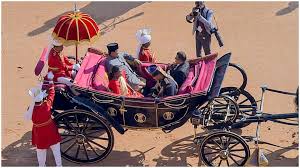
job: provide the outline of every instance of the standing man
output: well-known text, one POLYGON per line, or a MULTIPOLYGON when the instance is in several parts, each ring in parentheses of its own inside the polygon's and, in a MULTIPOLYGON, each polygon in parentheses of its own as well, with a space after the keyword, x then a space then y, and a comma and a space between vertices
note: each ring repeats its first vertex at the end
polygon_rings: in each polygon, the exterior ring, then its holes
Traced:
POLYGON ((195 4, 197 6, 195 6, 190 14, 186 16, 186 21, 190 23, 193 23, 193 33, 194 35, 196 31, 195 40, 196 38, 196 53, 197 57, 201 57, 202 56, 201 52, 202 48, 203 48, 205 55, 209 55, 211 52, 210 48, 211 44, 211 30, 215 29, 213 23, 212 25, 213 11, 209 9, 205 6, 204 1, 196 1, 195 4))
POLYGON ((117 43, 111 43, 107 45, 108 52, 108 56, 106 60, 106 69, 109 74, 112 72, 112 68, 113 66, 117 66, 120 67, 121 70, 125 70, 126 74, 126 78, 129 85, 136 91, 137 91, 144 87, 146 85, 145 84, 138 76, 133 70, 128 63, 133 63, 137 65, 140 65, 141 63, 137 58, 133 58, 132 56, 125 53, 118 53, 118 48, 119 48, 117 43))

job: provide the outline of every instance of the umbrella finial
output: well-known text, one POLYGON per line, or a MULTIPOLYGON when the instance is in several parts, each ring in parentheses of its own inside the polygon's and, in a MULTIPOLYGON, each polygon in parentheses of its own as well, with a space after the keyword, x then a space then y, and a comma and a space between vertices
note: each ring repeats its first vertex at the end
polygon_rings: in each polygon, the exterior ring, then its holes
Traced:
POLYGON ((75 1, 74 6, 74 12, 79 12, 79 9, 77 9, 77 5, 75 1))

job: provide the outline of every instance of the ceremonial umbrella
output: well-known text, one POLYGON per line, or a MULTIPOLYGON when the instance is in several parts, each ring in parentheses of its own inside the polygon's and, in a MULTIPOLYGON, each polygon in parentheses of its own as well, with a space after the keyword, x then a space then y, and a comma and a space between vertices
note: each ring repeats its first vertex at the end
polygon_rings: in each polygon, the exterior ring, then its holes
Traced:
POLYGON ((77 61, 78 50, 77 48, 78 44, 85 42, 91 43, 93 42, 99 37, 100 33, 99 28, 95 21, 91 18, 91 16, 87 14, 75 9, 75 11, 62 15, 57 22, 52 34, 53 38, 58 40, 65 46, 75 45, 76 47, 76 63, 77 61))

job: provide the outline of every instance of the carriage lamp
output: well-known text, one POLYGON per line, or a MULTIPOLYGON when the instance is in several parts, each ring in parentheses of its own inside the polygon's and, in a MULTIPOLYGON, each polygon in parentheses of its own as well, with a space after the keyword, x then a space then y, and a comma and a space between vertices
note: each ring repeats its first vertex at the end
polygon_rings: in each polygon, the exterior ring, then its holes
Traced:
POLYGON ((201 120, 203 119, 203 116, 201 112, 197 109, 193 111, 192 115, 191 120, 190 120, 193 125, 197 125, 197 126, 201 124, 201 120))
POLYGON ((201 119, 199 118, 193 118, 192 116, 191 121, 192 124, 197 126, 201 124, 201 119))

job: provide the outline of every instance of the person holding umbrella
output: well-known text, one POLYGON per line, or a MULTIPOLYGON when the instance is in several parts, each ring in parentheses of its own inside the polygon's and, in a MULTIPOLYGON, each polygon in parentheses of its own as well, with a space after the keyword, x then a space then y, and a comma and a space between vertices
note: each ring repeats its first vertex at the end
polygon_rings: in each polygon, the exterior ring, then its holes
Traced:
POLYGON ((46 60, 48 60, 48 70, 49 72, 52 71, 54 75, 54 82, 58 82, 63 83, 68 85, 72 84, 72 78, 74 78, 76 74, 77 71, 79 70, 80 66, 79 64, 72 64, 65 55, 62 55, 63 47, 62 43, 60 43, 60 41, 53 39, 52 38, 52 42, 48 48, 48 52, 46 55, 46 60))

